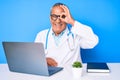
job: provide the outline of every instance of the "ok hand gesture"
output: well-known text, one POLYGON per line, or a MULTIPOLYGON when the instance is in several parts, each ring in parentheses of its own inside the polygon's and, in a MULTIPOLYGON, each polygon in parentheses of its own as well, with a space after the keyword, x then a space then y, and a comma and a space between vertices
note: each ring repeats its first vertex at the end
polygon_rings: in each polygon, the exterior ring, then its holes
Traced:
POLYGON ((73 26, 75 21, 74 20, 71 15, 69 10, 66 6, 62 5, 59 6, 64 10, 64 13, 60 14, 62 15, 61 20, 67 23, 72 25, 73 26))

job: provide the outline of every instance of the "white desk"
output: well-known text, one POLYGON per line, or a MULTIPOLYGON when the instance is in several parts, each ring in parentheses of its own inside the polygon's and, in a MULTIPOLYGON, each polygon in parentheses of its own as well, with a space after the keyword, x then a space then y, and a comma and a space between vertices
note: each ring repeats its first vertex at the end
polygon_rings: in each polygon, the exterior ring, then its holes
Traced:
MULTIPOLYGON (((0 64, 0 80, 77 80, 77 79, 74 78, 72 74, 72 70, 71 67, 68 66, 66 67, 61 71, 49 77, 41 76, 37 75, 27 74, 12 72, 9 71, 8 66, 7 64, 0 64)), ((111 71, 110 73, 106 74, 105 73, 103 74, 98 73, 98 74, 87 73, 86 70, 86 64, 82 65, 84 66, 82 77, 79 79, 78 80, 120 80, 120 63, 108 63, 108 65, 111 71)))

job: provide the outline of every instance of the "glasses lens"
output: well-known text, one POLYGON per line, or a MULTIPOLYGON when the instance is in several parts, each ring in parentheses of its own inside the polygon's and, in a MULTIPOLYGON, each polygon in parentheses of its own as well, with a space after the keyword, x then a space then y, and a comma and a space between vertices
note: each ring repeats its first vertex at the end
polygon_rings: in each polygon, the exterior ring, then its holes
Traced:
POLYGON ((51 14, 51 19, 55 21, 56 21, 59 16, 60 18, 60 15, 51 14))

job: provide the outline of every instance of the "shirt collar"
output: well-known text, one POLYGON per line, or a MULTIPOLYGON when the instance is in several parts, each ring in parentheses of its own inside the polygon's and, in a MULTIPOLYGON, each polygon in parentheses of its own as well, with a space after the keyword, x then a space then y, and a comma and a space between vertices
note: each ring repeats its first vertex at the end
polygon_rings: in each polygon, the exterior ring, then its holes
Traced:
POLYGON ((55 36, 55 34, 52 30, 52 35, 56 37, 60 37, 64 34, 67 29, 66 27, 58 36, 55 36))

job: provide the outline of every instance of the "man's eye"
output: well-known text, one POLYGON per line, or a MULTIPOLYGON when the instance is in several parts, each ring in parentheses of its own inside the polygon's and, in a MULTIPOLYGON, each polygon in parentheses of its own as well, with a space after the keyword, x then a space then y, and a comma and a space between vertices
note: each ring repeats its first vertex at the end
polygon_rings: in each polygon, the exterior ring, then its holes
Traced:
POLYGON ((52 15, 52 17, 57 18, 59 16, 55 15, 52 15))
POLYGON ((62 14, 62 18, 65 18, 67 16, 63 15, 62 14))

